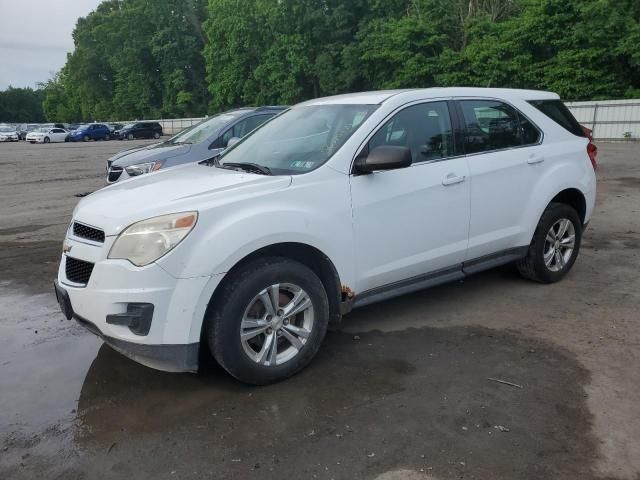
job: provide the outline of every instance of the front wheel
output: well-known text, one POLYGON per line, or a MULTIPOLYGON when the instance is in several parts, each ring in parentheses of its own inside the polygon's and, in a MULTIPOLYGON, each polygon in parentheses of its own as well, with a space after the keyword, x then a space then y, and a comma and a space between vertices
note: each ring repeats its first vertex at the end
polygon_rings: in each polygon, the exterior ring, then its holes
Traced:
POLYGON ((49 137, 45 137, 44 139, 44 143, 48 143, 50 142, 50 138, 49 137))
POLYGON ((307 366, 316 354, 326 333, 329 315, 328 299, 323 284, 313 271, 301 263, 281 257, 273 257, 253 261, 241 267, 231 275, 216 295, 206 319, 206 335, 212 354, 221 366, 234 377, 243 382, 257 385, 270 383, 285 379, 307 366))
POLYGON ((572 267, 578 255, 581 243, 582 231, 582 223, 575 209, 568 205, 557 203, 551 203, 544 212, 539 222, 525 258, 518 263, 519 272, 524 277, 542 283, 553 283, 562 279, 572 267))
POLYGON ((84 135, 83 137, 83 141, 86 142, 88 142, 90 139, 88 135, 84 135))
POLYGON ((134 135, 131 133, 129 133, 127 137, 129 139, 127 140, 132 140, 134 139, 134 135))

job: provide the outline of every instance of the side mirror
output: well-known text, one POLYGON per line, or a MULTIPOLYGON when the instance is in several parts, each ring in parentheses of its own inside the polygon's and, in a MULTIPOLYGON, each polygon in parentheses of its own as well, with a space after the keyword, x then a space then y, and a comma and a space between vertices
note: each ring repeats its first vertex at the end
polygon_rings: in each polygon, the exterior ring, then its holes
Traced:
POLYGON ((238 143, 241 139, 238 137, 231 137, 227 142, 225 148, 229 148, 233 146, 238 143))
POLYGON ((361 156, 356 159, 354 167, 357 174, 368 174, 377 171, 390 170, 409 167, 412 163, 412 158, 411 151, 408 147, 400 146, 385 145, 376 147, 366 156, 361 156))

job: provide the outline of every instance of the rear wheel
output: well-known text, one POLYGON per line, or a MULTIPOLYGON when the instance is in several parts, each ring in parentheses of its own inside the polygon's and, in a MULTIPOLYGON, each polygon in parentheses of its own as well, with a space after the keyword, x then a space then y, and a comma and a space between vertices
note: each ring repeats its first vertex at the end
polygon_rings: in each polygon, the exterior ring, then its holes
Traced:
POLYGON ((294 260, 278 257, 273 257, 250 262, 234 272, 221 288, 207 316, 205 328, 208 342, 213 355, 220 365, 238 380, 251 384, 266 384, 285 379, 308 365, 316 354, 326 333, 329 315, 328 299, 322 283, 312 270, 294 260))
POLYGON ((518 269, 523 277, 543 283, 555 283, 564 277, 572 267, 578 255, 581 243, 582 229, 582 223, 576 211, 569 205, 557 203, 551 203, 544 212, 537 226, 532 242, 528 250, 526 257, 519 262, 518 269))
POLYGON ((154 132, 153 137, 155 139, 159 139, 160 137, 160 133, 156 132, 154 132))

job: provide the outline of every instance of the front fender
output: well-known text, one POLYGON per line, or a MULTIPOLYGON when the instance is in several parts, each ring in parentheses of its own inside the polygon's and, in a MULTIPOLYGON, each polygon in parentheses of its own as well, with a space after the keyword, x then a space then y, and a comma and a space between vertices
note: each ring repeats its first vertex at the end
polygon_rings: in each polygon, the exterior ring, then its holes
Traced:
POLYGON ((352 282, 354 276, 352 248, 353 243, 348 183, 346 175, 331 171, 329 175, 317 174, 318 179, 308 178, 294 182, 287 188, 250 197, 201 212, 196 228, 186 244, 178 246, 174 252, 157 262, 170 273, 179 278, 219 275, 225 273, 246 256, 262 248, 279 243, 302 243, 320 250, 331 260, 343 282, 352 282))

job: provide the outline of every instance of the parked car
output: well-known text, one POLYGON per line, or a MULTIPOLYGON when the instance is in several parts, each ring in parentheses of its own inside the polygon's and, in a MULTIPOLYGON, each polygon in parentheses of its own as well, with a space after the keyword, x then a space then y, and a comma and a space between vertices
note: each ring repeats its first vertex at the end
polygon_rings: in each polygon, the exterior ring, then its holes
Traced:
POLYGON ((286 107, 260 107, 258 108, 246 108, 229 111, 210 117, 195 125, 186 129, 164 142, 119 153, 110 158, 107 162, 107 179, 109 183, 125 180, 131 177, 186 163, 201 161, 216 155, 223 151, 231 139, 238 139, 250 132, 284 109, 286 107))
POLYGON ((26 138, 27 134, 35 130, 41 126, 38 124, 22 124, 18 130, 19 139, 22 140, 26 140, 26 138))
POLYGON ((541 283, 558 282, 571 270, 580 249, 582 234, 592 215, 596 193, 596 180, 587 137, 568 110, 561 109, 561 120, 548 116, 546 107, 561 104, 558 95, 541 91, 469 88, 428 89, 361 93, 311 100, 288 109, 210 161, 185 165, 104 188, 80 200, 65 240, 55 290, 62 310, 124 354, 141 363, 168 371, 196 371, 200 350, 210 350, 220 365, 242 382, 262 384, 284 379, 308 365, 318 350, 329 324, 353 309, 515 261, 522 276, 541 283))
POLYGON ((110 139, 114 139, 118 138, 116 132, 120 130, 124 127, 124 125, 119 123, 110 123, 106 125, 109 128, 110 132, 110 139))
POLYGON ((90 140, 109 140, 111 133, 109 129, 106 125, 98 123, 80 125, 77 129, 70 132, 67 138, 68 141, 82 141, 86 142, 90 140))
POLYGON ((130 140, 144 138, 153 138, 158 139, 164 134, 161 125, 157 122, 138 122, 125 125, 124 127, 114 132, 114 136, 122 140, 130 140))
POLYGON ((70 133, 65 130, 61 128, 57 128, 41 127, 27 134, 26 140, 32 144, 37 143, 64 142, 66 141, 66 137, 70 133))
POLYGON ((15 127, 9 126, 0 126, 0 142, 8 142, 19 141, 19 135, 15 127))

